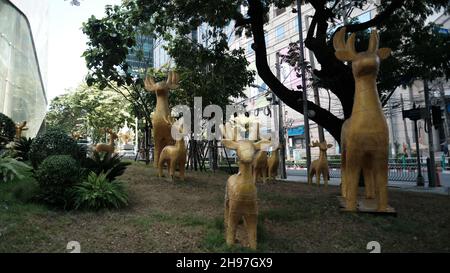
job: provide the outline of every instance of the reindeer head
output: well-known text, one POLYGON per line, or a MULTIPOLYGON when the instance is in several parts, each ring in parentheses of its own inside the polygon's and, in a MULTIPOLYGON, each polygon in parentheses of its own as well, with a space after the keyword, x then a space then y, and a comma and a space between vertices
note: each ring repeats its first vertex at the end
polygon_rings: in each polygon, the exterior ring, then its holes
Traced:
POLYGON ((114 141, 118 139, 118 135, 111 130, 113 129, 107 128, 106 131, 110 136, 110 141, 114 141))
POLYGON ((145 81, 145 89, 149 92, 155 92, 157 96, 162 96, 167 95, 170 90, 176 89, 178 88, 179 76, 176 72, 170 71, 172 72, 169 72, 167 81, 163 81, 156 83, 152 77, 147 77, 145 81))
POLYGON ((223 124, 220 128, 222 132, 223 137, 222 142, 225 147, 232 150, 236 150, 237 154, 239 158, 240 162, 248 164, 248 163, 252 163, 256 152, 266 147, 270 144, 270 141, 264 139, 256 143, 252 141, 248 140, 243 140, 237 141, 237 127, 233 128, 231 124, 227 123, 224 127, 223 124))
POLYGON ((188 135, 188 133, 185 129, 184 131, 184 123, 176 120, 170 115, 169 115, 163 119, 170 127, 171 125, 172 131, 171 129, 172 138, 179 141, 179 140, 183 140, 184 142, 184 136, 188 135))
POLYGON ((333 41, 334 47, 336 51, 335 54, 339 60, 344 61, 352 62, 353 73, 355 77, 359 77, 367 75, 377 75, 381 61, 389 57, 391 53, 391 49, 387 48, 383 48, 379 49, 379 38, 377 30, 372 30, 368 51, 358 53, 355 48, 356 33, 353 33, 345 43, 346 28, 344 27, 335 34, 333 41))
POLYGON ((316 141, 315 142, 313 141, 311 145, 310 143, 310 147, 319 147, 320 151, 326 152, 329 148, 333 147, 333 145, 331 144, 327 144, 327 142, 326 141, 322 142, 316 141))

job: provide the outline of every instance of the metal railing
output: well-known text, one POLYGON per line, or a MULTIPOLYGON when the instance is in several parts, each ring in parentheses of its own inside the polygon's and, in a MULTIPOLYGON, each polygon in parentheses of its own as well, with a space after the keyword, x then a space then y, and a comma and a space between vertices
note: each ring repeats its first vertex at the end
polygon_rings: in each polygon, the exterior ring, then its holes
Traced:
MULTIPOLYGON (((398 182, 416 184, 418 172, 417 167, 417 159, 413 158, 408 158, 404 159, 400 158, 401 159, 389 159, 389 181, 393 181, 398 182)), ((329 159, 330 178, 341 178, 341 163, 339 159, 329 159)), ((297 170, 298 174, 302 176, 306 176, 306 162, 304 159, 303 161, 287 162, 288 169, 293 170, 297 170)), ((440 157, 441 158, 436 158, 436 163, 438 172, 447 171, 449 170, 449 157, 444 158, 440 157)), ((428 174, 427 163, 426 158, 421 158, 421 171, 425 182, 428 182, 428 174)))

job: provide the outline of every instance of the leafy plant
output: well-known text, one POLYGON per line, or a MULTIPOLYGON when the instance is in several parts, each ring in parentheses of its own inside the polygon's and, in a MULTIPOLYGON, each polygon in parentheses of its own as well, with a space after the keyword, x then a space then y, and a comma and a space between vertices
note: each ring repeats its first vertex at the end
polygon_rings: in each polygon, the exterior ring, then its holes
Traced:
POLYGON ((12 158, 8 157, 1 157, 0 160, 0 179, 4 182, 8 182, 12 181, 17 178, 18 179, 23 179, 24 177, 23 173, 31 169, 32 168, 22 162, 20 162, 12 158))
POLYGON ((97 210, 105 208, 116 208, 116 209, 124 207, 128 205, 128 196, 124 189, 123 184, 118 181, 114 181, 110 182, 107 177, 107 174, 103 173, 98 175, 92 171, 87 178, 88 179, 74 188, 73 192, 75 207, 77 209, 86 209, 97 210))
POLYGON ((0 149, 4 148, 4 147, 14 139, 15 135, 15 124, 12 119, 2 113, 0 113, 0 149))
POLYGON ((89 158, 84 161, 83 167, 87 169, 89 172, 93 172, 98 175, 105 172, 108 181, 113 181, 124 173, 126 169, 131 163, 121 161, 121 157, 117 154, 111 155, 111 153, 102 153, 94 152, 92 158, 89 158))
POLYGON ((21 161, 28 161, 29 159, 29 154, 33 140, 32 138, 21 137, 20 139, 15 141, 14 148, 14 150, 16 154, 16 159, 20 160, 21 161))
POLYGON ((36 170, 44 160, 50 156, 55 155, 70 155, 75 159, 79 160, 84 156, 80 153, 80 149, 76 141, 69 136, 64 132, 60 130, 53 129, 35 138, 31 145, 29 154, 32 165, 36 170))
POLYGON ((51 156, 44 160, 35 173, 35 177, 39 184, 40 190, 40 194, 39 199, 51 205, 67 207, 71 200, 70 192, 75 184, 79 182, 80 172, 79 164, 69 155, 57 155, 55 156, 51 156))

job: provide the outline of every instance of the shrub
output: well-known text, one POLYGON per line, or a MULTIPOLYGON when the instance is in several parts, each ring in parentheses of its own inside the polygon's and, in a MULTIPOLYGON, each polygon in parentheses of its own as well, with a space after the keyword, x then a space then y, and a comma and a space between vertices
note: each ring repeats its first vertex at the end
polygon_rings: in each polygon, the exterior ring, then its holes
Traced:
POLYGON ((7 116, 1 113, 0 114, 0 149, 4 148, 9 143, 14 140, 15 134, 15 123, 7 116))
POLYGON ((78 160, 82 158, 82 155, 80 154, 80 150, 75 140, 70 137, 62 131, 53 129, 35 138, 31 146, 29 155, 32 165, 36 170, 42 162, 48 157, 54 155, 69 155, 78 160))
POLYGON ((34 201, 39 192, 39 186, 37 182, 33 179, 23 179, 12 185, 11 191, 12 195, 15 199, 24 203, 28 203, 29 202, 34 201))
POLYGON ((131 163, 125 162, 121 162, 121 157, 117 154, 113 155, 112 157, 110 153, 102 153, 94 152, 93 157, 91 158, 87 158, 82 166, 90 172, 93 172, 99 175, 102 173, 106 174, 106 178, 110 181, 113 181, 124 173, 126 169, 131 163))
POLYGON ((74 185, 79 182, 80 166, 70 155, 58 155, 56 156, 51 156, 44 160, 35 173, 36 180, 38 181, 40 189, 40 194, 39 199, 51 205, 67 207, 71 200, 70 193, 74 185))
POLYGON ((21 161, 28 161, 29 159, 29 154, 33 140, 32 138, 21 137, 20 139, 15 141, 14 148, 15 153, 16 155, 16 159, 17 159, 21 161))
POLYGON ((1 181, 5 182, 9 182, 12 181, 17 178, 18 179, 23 179, 24 177, 24 172, 25 172, 31 169, 29 166, 12 158, 8 157, 1 157, 0 160, 0 177, 1 181))
POLYGON ((128 197, 121 182, 115 181, 110 182, 107 178, 107 174, 102 173, 98 175, 92 171, 87 178, 87 180, 76 186, 73 191, 74 201, 76 209, 84 209, 97 210, 105 208, 116 208, 116 209, 124 207, 128 205, 128 197))

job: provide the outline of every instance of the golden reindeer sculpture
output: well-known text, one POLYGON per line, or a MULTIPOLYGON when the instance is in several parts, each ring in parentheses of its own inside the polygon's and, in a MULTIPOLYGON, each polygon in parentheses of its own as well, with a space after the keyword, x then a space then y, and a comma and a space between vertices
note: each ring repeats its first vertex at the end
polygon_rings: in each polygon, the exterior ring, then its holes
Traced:
POLYGON ((319 159, 316 160, 311 163, 310 172, 308 176, 308 183, 312 185, 312 180, 314 176, 316 176, 316 180, 317 186, 320 186, 320 178, 321 174, 324 180, 325 187, 328 187, 329 173, 329 169, 327 157, 327 150, 333 146, 333 145, 329 144, 328 145, 326 141, 321 143, 318 141, 311 143, 310 147, 318 147, 320 150, 320 154, 319 159))
POLYGON ((280 145, 273 150, 272 151, 270 157, 269 156, 267 162, 268 170, 268 175, 269 179, 274 180, 275 180, 276 177, 278 172, 280 158, 279 151, 281 149, 281 145, 280 145))
POLYGON ((263 182, 264 183, 266 183, 267 179, 268 160, 267 153, 266 151, 258 151, 256 154, 253 164, 254 180, 256 184, 262 176, 263 182))
POLYGON ((357 207, 358 184, 361 170, 366 184, 366 193, 372 191, 371 184, 376 188, 378 199, 377 210, 381 212, 388 211, 388 195, 387 191, 388 173, 388 151, 389 135, 387 123, 381 105, 377 88, 376 81, 381 61, 389 57, 391 53, 391 49, 385 48, 379 49, 379 37, 376 30, 372 30, 368 50, 359 54, 355 49, 355 34, 354 32, 345 43, 345 28, 335 34, 334 40, 335 56, 342 61, 352 62, 353 75, 355 79, 355 94, 352 115, 343 125, 341 137, 342 159, 342 194, 346 201, 346 210, 355 211, 357 207))
MULTIPOLYGON (((186 157, 187 151, 186 153, 186 148, 184 138, 183 125, 182 123, 178 130, 181 135, 181 139, 177 140, 175 145, 169 145, 164 148, 161 153, 159 158, 158 169, 159 173, 159 177, 163 177, 163 169, 166 162, 168 166, 169 174, 172 178, 174 180, 176 168, 177 166, 179 169, 180 178, 183 182, 185 178, 186 157)), ((165 119, 167 125, 174 126, 174 121, 169 117, 165 119)))
POLYGON ((239 173, 228 178, 225 199, 225 213, 226 241, 229 246, 235 245, 236 232, 239 221, 243 218, 245 222, 250 246, 253 250, 257 248, 257 227, 258 217, 257 190, 252 173, 252 165, 256 153, 264 147, 261 146, 268 143, 266 139, 256 143, 249 140, 241 140, 237 141, 237 128, 232 128, 231 124, 227 123, 225 127, 221 126, 223 138, 222 142, 225 147, 232 150, 236 150, 239 158, 239 173))
POLYGON ((172 145, 174 141, 171 135, 171 127, 165 120, 170 114, 168 98, 169 92, 170 91, 178 88, 179 77, 177 73, 173 72, 169 72, 167 81, 163 81, 156 83, 152 77, 147 77, 145 81, 145 89, 149 92, 155 92, 157 100, 156 108, 152 117, 153 130, 154 136, 155 150, 154 159, 154 167, 157 168, 158 167, 159 159, 161 153, 165 146, 172 145))
POLYGON ((25 131, 29 129, 26 127, 27 123, 27 121, 23 121, 22 123, 18 123, 15 125, 16 131, 15 137, 17 141, 18 140, 22 138, 23 131, 25 131))
POLYGON ((107 128, 106 131, 110 136, 109 140, 109 144, 101 143, 96 145, 95 150, 97 153, 103 152, 107 153, 112 154, 115 152, 115 140, 119 139, 118 138, 118 135, 111 130, 112 129, 107 128))

